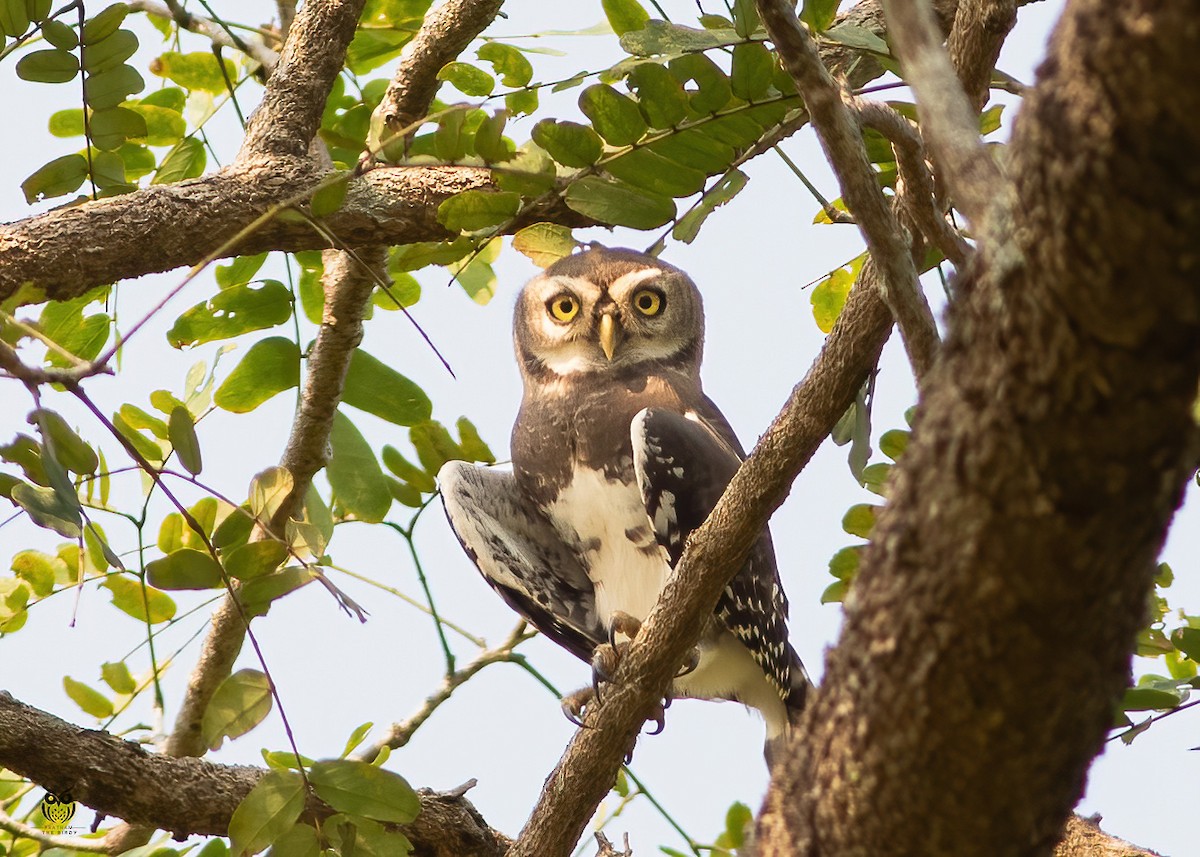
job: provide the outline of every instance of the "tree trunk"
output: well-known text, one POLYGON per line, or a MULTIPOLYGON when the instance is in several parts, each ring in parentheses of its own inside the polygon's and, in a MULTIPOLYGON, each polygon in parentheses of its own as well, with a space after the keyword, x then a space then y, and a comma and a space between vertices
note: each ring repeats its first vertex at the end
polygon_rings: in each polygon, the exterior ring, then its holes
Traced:
POLYGON ((974 266, 960 278, 949 320, 949 337, 920 402, 911 446, 903 457, 850 599, 840 642, 829 656, 823 685, 769 791, 759 830, 762 855, 1050 855, 1084 786, 1086 772, 1112 721, 1112 706, 1127 679, 1134 634, 1142 625, 1155 559, 1196 457, 1197 428, 1192 413, 1200 370, 1200 92, 1200 19, 1194 6, 1170 0, 1080 0, 1070 3, 1016 127, 1008 168, 1018 199, 1011 211, 993 211, 974 266))

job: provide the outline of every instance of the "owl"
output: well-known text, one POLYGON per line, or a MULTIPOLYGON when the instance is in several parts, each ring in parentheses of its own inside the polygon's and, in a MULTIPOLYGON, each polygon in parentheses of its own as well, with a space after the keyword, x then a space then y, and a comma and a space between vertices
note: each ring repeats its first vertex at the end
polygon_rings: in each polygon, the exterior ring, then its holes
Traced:
MULTIPOLYGON (((702 391, 700 372, 704 335, 703 300, 685 272, 651 256, 628 250, 595 247, 559 260, 526 285, 516 301, 513 340, 525 392, 511 438, 512 472, 454 461, 441 468, 439 480, 447 518, 467 554, 500 597, 541 632, 594 667, 594 688, 609 675, 614 649, 636 634, 678 563, 688 535, 706 519, 745 455, 727 420, 702 391)), ((787 607, 769 533, 764 529, 744 566, 726 587, 691 658, 671 684, 668 697, 736 701, 760 712, 766 723, 768 763, 802 710, 810 681, 787 635, 787 607)), ((574 715, 594 700, 587 688, 564 701, 574 715)))

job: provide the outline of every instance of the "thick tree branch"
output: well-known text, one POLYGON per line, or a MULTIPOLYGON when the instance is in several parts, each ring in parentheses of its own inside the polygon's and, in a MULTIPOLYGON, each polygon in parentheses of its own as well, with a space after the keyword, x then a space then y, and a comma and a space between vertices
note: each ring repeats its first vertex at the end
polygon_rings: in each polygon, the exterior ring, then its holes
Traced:
POLYGON ((443 66, 455 60, 470 43, 477 36, 492 22, 502 6, 503 0, 448 0, 428 14, 423 24, 421 34, 406 45, 392 79, 374 114, 381 118, 389 134, 398 135, 409 129, 408 137, 415 133, 415 124, 426 115, 441 83, 437 76, 443 66))
POLYGON ((796 17, 794 9, 784 0, 758 0, 758 11, 785 68, 792 77, 810 115, 811 122, 839 182, 847 208, 855 218, 879 270, 884 298, 895 315, 914 372, 920 382, 931 367, 937 352, 937 335, 931 312, 921 294, 917 273, 901 228, 881 192, 868 159, 855 115, 848 107, 841 87, 826 69, 811 37, 796 17))
POLYGON ((544 786, 540 799, 509 857, 554 857, 569 854, 596 806, 612 786, 623 757, 631 749, 637 733, 698 637, 703 616, 713 613, 721 591, 743 561, 773 511, 782 503, 797 475, 845 411, 877 361, 892 324, 891 314, 881 300, 876 285, 866 279, 854 288, 820 355, 734 478, 705 525, 693 532, 674 575, 623 660, 611 685, 606 686, 602 705, 588 715, 585 728, 579 730, 544 786))
MULTIPOLYGON (((219 765, 193 758, 175 758, 147 752, 142 746, 96 730, 83 729, 20 702, 0 690, 0 765, 54 792, 71 794, 75 799, 105 815, 122 818, 134 824, 181 834, 226 835, 231 814, 266 770, 252 767, 219 765)), ((421 813, 414 822, 401 828, 420 853, 438 857, 503 857, 509 840, 490 828, 460 793, 441 794, 420 790, 421 813)), ((310 796, 305 818, 318 819, 333 813, 331 809, 310 796)))
POLYGON ((912 443, 897 466, 888 499, 846 605, 845 627, 786 764, 777 769, 760 826, 760 851, 769 855, 929 854, 1049 855, 1111 723, 1111 705, 1125 685, 1157 553, 1194 461, 1196 430, 1191 411, 1200 374, 1200 290, 1194 242, 1200 231, 1200 168, 1190 154, 1200 145, 1200 91, 1177 84, 1200 73, 1200 22, 1186 5, 1142 0, 1115 7, 1101 0, 1075 0, 1055 32, 1047 60, 1015 126, 1011 159, 1016 201, 979 236, 979 250, 950 316, 950 338, 921 398, 912 443), (1030 726, 1029 699, 1047 700, 1030 726))
POLYGON ((978 114, 988 100, 989 83, 1005 39, 1016 21, 1016 0, 962 0, 947 42, 947 48, 952 66, 956 71, 970 104, 978 114))
MULTIPOLYGON (((935 163, 945 178, 956 206, 978 230, 992 205, 1011 207, 1010 186, 981 140, 979 132, 978 110, 969 102, 949 57, 942 46, 942 36, 928 0, 883 0, 888 19, 889 36, 901 61, 906 81, 916 93, 923 135, 935 163)), ((965 52, 965 36, 957 39, 964 70, 970 72, 969 85, 976 87, 983 61, 965 52)), ((998 53, 1001 38, 986 43, 998 53)), ((972 3, 972 11, 979 12, 979 3, 972 3)))
POLYGON ((325 104, 334 80, 343 68, 346 51, 354 34, 365 0, 309 0, 300 10, 293 23, 260 105, 250 118, 237 162, 244 163, 260 158, 304 158, 319 127, 325 104))

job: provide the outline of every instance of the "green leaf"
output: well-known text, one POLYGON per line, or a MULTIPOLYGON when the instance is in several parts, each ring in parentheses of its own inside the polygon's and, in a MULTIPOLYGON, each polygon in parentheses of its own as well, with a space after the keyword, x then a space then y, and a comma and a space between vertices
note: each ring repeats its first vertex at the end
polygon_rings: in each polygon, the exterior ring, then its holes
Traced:
POLYGON ((590 166, 598 160, 602 153, 602 144, 599 136, 590 127, 573 122, 546 119, 537 123, 532 130, 532 139, 556 161, 564 166, 580 168, 590 166))
POLYGON ((249 283, 264 263, 268 254, 264 252, 253 256, 238 256, 231 263, 215 265, 215 279, 220 288, 224 289, 249 283))
POLYGON ((305 804, 305 787, 303 779, 297 772, 273 770, 264 775, 238 806, 230 819, 228 832, 233 852, 238 855, 256 853, 271 845, 293 828, 305 804))
POLYGON ((595 84, 582 91, 579 100, 579 108, 592 122, 594 130, 610 145, 621 147, 631 145, 639 140, 646 131, 646 123, 636 102, 607 84, 595 84))
POLYGON ((333 454, 327 465, 327 474, 337 500, 346 511, 360 520, 376 523, 383 519, 391 505, 391 496, 381 468, 369 445, 347 416, 338 411, 335 415, 330 437, 330 444, 333 454))
POLYGON ((206 155, 202 141, 195 138, 183 138, 163 158, 151 184, 167 184, 200 176, 204 171, 206 164, 206 155))
POLYGON ((510 45, 490 40, 480 47, 476 53, 479 59, 491 63, 496 74, 501 76, 503 85, 510 87, 523 87, 530 83, 533 75, 533 68, 529 61, 520 50, 510 45))
POLYGON ((702 51, 717 47, 735 44, 743 40, 734 30, 706 29, 696 29, 660 21, 648 21, 644 28, 634 31, 628 31, 620 35, 620 44, 623 50, 632 55, 645 57, 665 55, 678 55, 694 51, 702 51))
POLYGON ((862 467, 860 479, 864 487, 876 494, 886 497, 886 482, 893 465, 882 461, 862 467))
POLYGON ((397 425, 410 426, 430 418, 432 411, 431 401, 419 386, 384 363, 358 348, 352 355, 347 372, 343 394, 344 403, 365 411, 397 425))
POLYGON ((474 137, 474 147, 476 154, 488 163, 497 163, 509 160, 514 156, 503 137, 503 132, 507 119, 506 111, 498 110, 483 119, 476 131, 474 137))
POLYGON ((397 450, 389 445, 385 445, 382 450, 382 459, 384 464, 391 472, 405 481, 421 493, 431 493, 437 490, 436 482, 433 476, 410 462, 397 450))
POLYGON ((411 428, 409 433, 411 441, 421 463, 429 475, 436 474, 445 462, 451 460, 466 460, 467 456, 460 449, 444 426, 432 419, 411 428))
POLYGON ((239 545, 247 543, 254 526, 254 518, 250 512, 248 504, 244 504, 228 514, 216 528, 213 533, 211 539, 213 546, 220 550, 224 550, 239 545))
POLYGON ((143 457, 152 462, 160 462, 164 460, 164 454, 162 448, 155 442, 147 438, 127 422, 126 417, 119 412, 113 416, 114 426, 125 440, 143 457))
POLYGON ((869 504, 856 504, 849 509, 844 516, 842 522, 843 530, 849 534, 868 539, 875 523, 877 506, 869 504))
POLYGON ((214 403, 223 409, 236 413, 248 413, 279 393, 298 386, 300 375, 300 352, 295 343, 283 337, 270 337, 254 344, 214 394, 214 403))
POLYGON ((320 575, 312 568, 298 566, 284 569, 280 572, 253 579, 245 583, 239 591, 239 597, 247 611, 252 615, 263 615, 273 602, 310 583, 320 575))
POLYGON ((79 474, 94 474, 98 465, 98 455, 66 422, 57 412, 42 408, 31 412, 28 418, 29 423, 36 423, 43 435, 43 440, 48 442, 53 448, 56 458, 62 465, 79 474))
POLYGON ((867 51, 887 57, 891 55, 886 42, 873 32, 861 26, 844 23, 823 31, 822 36, 827 39, 849 47, 867 51))
POLYGON ((174 601, 165 593, 151 586, 143 584, 123 574, 110 574, 101 585, 110 590, 114 606, 136 619, 151 624, 160 624, 174 618, 177 609, 174 601))
POLYGON ((606 163, 605 168, 611 175, 641 190, 670 197, 681 197, 693 195, 701 191, 705 183, 705 175, 701 172, 670 160, 646 148, 636 148, 606 163))
POLYGON ((641 30, 650 20, 649 15, 637 0, 602 0, 602 7, 609 24, 615 33, 619 36, 629 32, 641 30))
POLYGON ((186 407, 178 406, 172 412, 169 419, 169 435, 171 443, 183 468, 193 475, 198 475, 202 469, 202 455, 193 420, 190 413, 186 407))
POLYGON ((117 149, 130 138, 146 138, 147 128, 145 120, 138 112, 122 107, 111 107, 94 111, 90 120, 93 144, 99 149, 109 151, 117 149))
POLYGON ((163 87, 141 98, 136 106, 152 106, 167 109, 181 115, 185 109, 187 96, 180 87, 163 87))
POLYGON ((805 23, 815 32, 823 32, 835 21, 840 0, 804 0, 800 18, 805 23))
POLYGON ((571 254, 578 245, 569 228, 554 223, 540 222, 521 229, 513 236, 512 245, 514 249, 526 256, 538 266, 544 269, 560 259, 571 254))
POLYGON ((26 581, 36 596, 42 598, 50 594, 53 590, 57 574, 57 567, 61 566, 62 572, 66 572, 65 564, 60 558, 34 550, 23 550, 12 557, 11 568, 17 577, 26 581))
POLYGON ((321 188, 313 194, 310 206, 312 214, 316 217, 324 217, 334 213, 342 207, 348 190, 348 180, 351 176, 350 170, 339 171, 340 178, 334 181, 323 179, 321 188))
POLYGON ((824 333, 829 333, 841 312, 858 273, 857 267, 852 264, 851 269, 840 268, 832 272, 815 287, 810 296, 814 317, 818 327, 824 333))
POLYGON ((20 183, 20 189, 25 195, 25 202, 31 204, 43 199, 50 199, 76 192, 88 176, 88 159, 81 155, 64 155, 38 167, 32 175, 20 183))
POLYGON ((227 91, 226 75, 229 81, 237 81, 236 65, 229 59, 224 60, 225 72, 224 77, 214 53, 205 51, 184 54, 175 52, 166 52, 152 62, 150 68, 152 73, 170 80, 187 90, 198 90, 220 95, 227 91))
POLYGON ((249 497, 249 507, 254 517, 265 522, 273 518, 294 487, 294 480, 290 472, 285 467, 275 466, 266 469, 255 475, 251 482, 249 497))
POLYGON ((651 126, 657 129, 665 129, 673 127, 687 118, 688 100, 679 79, 663 66, 655 63, 644 63, 633 69, 629 76, 629 82, 638 94, 639 106, 651 126))
POLYGON ((538 89, 522 89, 508 93, 505 97, 505 108, 513 116, 531 115, 538 109, 539 103, 538 89))
POLYGON ((85 22, 82 29, 82 42, 86 45, 93 45, 107 38, 115 32, 123 22, 128 12, 128 6, 124 3, 116 3, 109 6, 85 22))
POLYGON ((729 79, 716 63, 705 54, 690 54, 672 60, 669 66, 672 73, 684 84, 690 81, 695 83, 696 91, 688 96, 689 104, 692 111, 701 116, 714 113, 724 108, 729 102, 733 94, 729 79))
POLYGON ((668 136, 647 145, 647 149, 679 164, 711 175, 726 172, 734 161, 735 152, 732 146, 708 136, 697 128, 668 136))
POLYGON ((131 695, 136 689, 136 683, 132 676, 128 667, 124 662, 105 662, 101 668, 102 678, 114 692, 124 695, 131 695))
POLYGON ((138 407, 130 403, 126 403, 121 406, 119 413, 129 427, 136 429, 151 431, 158 438, 164 440, 169 439, 169 428, 166 422, 138 407))
POLYGON ((1120 704, 1120 710, 1125 711, 1168 710, 1177 707, 1183 699, 1182 694, 1176 690, 1163 688, 1145 687, 1127 688, 1120 704))
POLYGON ((347 53, 347 65, 354 74, 362 75, 373 70, 398 55, 416 30, 399 30, 378 28, 358 27, 347 53))
POLYGON ((843 548, 836 552, 829 562, 829 573, 842 581, 851 581, 856 574, 860 563, 863 546, 857 545, 843 548))
POLYGON ((1200 661, 1200 628, 1188 627, 1183 627, 1172 632, 1170 638, 1175 647, 1193 661, 1200 661))
POLYGON ((725 820, 725 836, 729 847, 740 848, 745 844, 745 835, 747 828, 752 829, 753 813, 745 803, 736 802, 728 808, 725 820))
POLYGON ((715 209, 730 201, 746 186, 747 176, 739 170, 732 170, 707 192, 693 208, 681 217, 672 231, 672 238, 687 243, 694 241, 707 218, 715 209))
POLYGON ((437 75, 437 79, 449 82, 464 95, 481 98, 491 95, 495 86, 495 79, 486 72, 467 63, 455 61, 447 64, 440 69, 437 75))
POLYGON ((469 461, 491 464, 495 463, 496 459, 489 447, 481 438, 475 425, 463 415, 456 422, 456 427, 459 434, 459 448, 469 461))
POLYGON ((238 546, 223 556, 223 562, 227 572, 230 576, 244 581, 275 572, 288 556, 288 547, 281 542, 269 538, 238 546))
POLYGON ((75 29, 60 21, 50 20, 41 24, 42 33, 48 43, 61 50, 73 51, 79 44, 78 36, 75 29))
POLYGON ((774 71, 774 57, 762 43, 751 42, 737 45, 733 51, 730 80, 731 88, 734 95, 746 101, 758 100, 766 95, 771 87, 774 71))
POLYGON ((116 152, 124 164, 124 171, 128 181, 134 182, 149 174, 157 168, 157 160, 154 154, 146 146, 139 143, 126 142, 116 152))
POLYGON ((820 598, 820 604, 838 603, 844 600, 849 588, 847 583, 839 580, 829 585, 823 592, 820 598))
POLYGON ((130 95, 142 91, 145 86, 144 80, 137 70, 125 63, 105 71, 89 74, 84 80, 84 97, 88 104, 95 110, 116 106, 130 95))
POLYGON ((86 713, 98 719, 110 717, 114 712, 114 707, 112 701, 98 691, 83 683, 75 680, 68 676, 63 677, 63 686, 68 696, 86 713))
POLYGON ((182 313, 167 334, 168 342, 176 349, 212 341, 235 337, 246 333, 279 325, 291 318, 293 298, 289 289, 278 280, 266 280, 256 283, 247 283, 224 288, 206 301, 197 304, 182 313))
POLYGON ((24 0, 0 0, 0 34, 6 34, 12 36, 21 36, 28 30, 30 22, 27 9, 24 0))
POLYGON ((527 196, 537 196, 553 187, 556 175, 554 163, 540 147, 532 145, 522 151, 518 151, 514 158, 507 161, 501 169, 494 171, 495 180, 500 188, 527 196))
POLYGON ((501 224, 515 216, 520 209, 521 199, 519 194, 510 192, 498 192, 478 190, 466 190, 454 195, 441 203, 438 208, 437 218, 446 228, 452 231, 472 232, 501 224))
POLYGON ((52 530, 67 538, 78 538, 81 533, 82 520, 78 500, 72 503, 53 488, 36 486, 31 486, 25 483, 18 483, 12 487, 10 494, 12 501, 18 504, 38 526, 52 530))
POLYGON ((463 159, 467 152, 468 136, 465 132, 466 109, 455 109, 440 116, 437 125, 437 129, 434 135, 434 147, 437 158, 445 162, 455 162, 463 159))
POLYGON ((321 857, 322 849, 316 830, 308 824, 297 823, 275 839, 271 847, 271 857, 321 857))
POLYGON ((898 461, 906 449, 911 438, 911 432, 897 429, 886 431, 879 439, 879 450, 894 461, 898 461))
POLYGON ((48 123, 48 129, 54 137, 66 138, 85 135, 85 130, 83 110, 79 108, 62 109, 52 114, 48 123))
POLYGON ((54 83, 64 83, 73 80, 79 72, 79 60, 73 53, 58 48, 31 52, 23 56, 16 64, 16 73, 21 79, 33 82, 54 83))
POLYGON ((164 557, 146 564, 147 579, 155 587, 166 590, 203 590, 222 587, 223 579, 220 567, 208 552, 184 547, 180 547, 164 557))
POLYGON ((180 112, 167 108, 143 103, 130 103, 127 108, 139 115, 143 119, 145 130, 141 135, 130 134, 131 137, 145 137, 146 144, 154 146, 173 146, 181 140, 186 132, 186 122, 180 112))
POLYGON ((88 45, 84 53, 84 69, 91 74, 95 74, 113 69, 122 64, 136 53, 139 45, 137 37, 131 30, 119 29, 98 42, 88 45))
POLYGON ((1003 113, 1005 105, 1001 104, 997 104, 983 111, 980 117, 980 134, 984 136, 998 130, 1001 124, 1001 117, 1003 113))
POLYGON ((272 701, 269 679, 263 672, 244 668, 227 677, 217 689, 204 713, 202 724, 202 735, 206 746, 213 750, 219 749, 225 738, 237 738, 253 729, 265 718, 272 708, 272 701))
POLYGON ((420 802, 415 792, 403 777, 390 771, 383 770, 365 762, 341 759, 314 762, 309 774, 309 779, 318 797, 339 811, 387 822, 402 824, 410 822, 420 813, 420 802))
POLYGON ((587 176, 570 184, 565 192, 565 199, 569 208, 603 223, 640 229, 656 228, 670 221, 675 215, 675 204, 670 198, 636 188, 619 181, 611 181, 595 176, 587 176))
POLYGON ((373 726, 373 722, 368 721, 357 727, 348 738, 341 756, 344 759, 355 749, 360 745, 373 726))

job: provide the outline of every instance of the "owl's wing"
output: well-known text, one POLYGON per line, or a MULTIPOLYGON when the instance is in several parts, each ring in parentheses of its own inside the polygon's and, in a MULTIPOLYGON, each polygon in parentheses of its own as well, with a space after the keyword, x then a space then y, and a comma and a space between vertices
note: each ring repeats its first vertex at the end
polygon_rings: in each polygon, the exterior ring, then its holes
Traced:
MULTIPOLYGON (((688 535, 705 521, 741 463, 742 456, 731 429, 710 401, 705 403, 720 423, 694 411, 684 415, 671 411, 649 408, 636 415, 631 426, 635 473, 657 541, 668 552, 672 568, 678 562, 688 535)), ((797 711, 802 706, 809 679, 788 640, 786 624, 788 605, 780 580, 769 531, 764 529, 745 563, 723 591, 715 612, 728 629, 743 643, 788 704, 797 711)))
POLYGON ((448 520, 464 549, 486 579, 505 601, 542 633, 583 660, 590 661, 596 646, 608 639, 596 611, 594 589, 578 559, 531 501, 520 492, 511 473, 452 460, 444 465, 437 476, 448 520))

